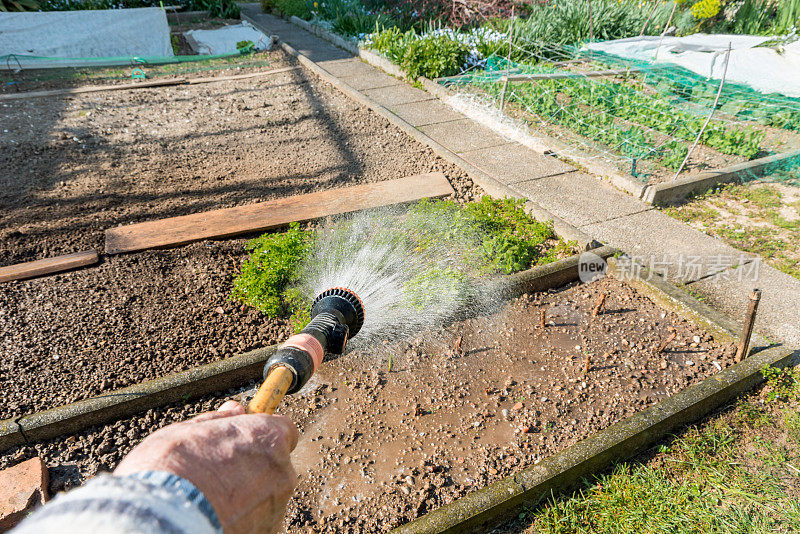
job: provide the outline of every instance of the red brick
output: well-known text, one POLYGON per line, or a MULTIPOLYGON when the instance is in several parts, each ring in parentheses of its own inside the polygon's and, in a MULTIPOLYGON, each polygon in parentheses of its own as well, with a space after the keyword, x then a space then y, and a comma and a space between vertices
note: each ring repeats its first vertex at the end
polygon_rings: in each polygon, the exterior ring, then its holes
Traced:
POLYGON ((36 457, 20 463, 12 467, 0 471, 0 532, 10 529, 27 516, 29 512, 47 500, 48 470, 41 458, 36 457))

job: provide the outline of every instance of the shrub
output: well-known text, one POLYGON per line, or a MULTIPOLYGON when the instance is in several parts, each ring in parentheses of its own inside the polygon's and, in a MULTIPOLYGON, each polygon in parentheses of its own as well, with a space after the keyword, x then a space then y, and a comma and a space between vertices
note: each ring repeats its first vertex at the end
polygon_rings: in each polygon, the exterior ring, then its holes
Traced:
POLYGON ((460 72, 469 52, 468 46, 447 36, 426 35, 409 43, 403 54, 400 65, 411 77, 416 78, 420 76, 435 78, 454 75, 460 72))
POLYGON ((721 4, 720 0, 701 0, 691 6, 690 10, 695 19, 700 20, 710 19, 718 15, 721 9, 721 4))
MULTIPOLYGON (((287 16, 296 16, 299 18, 306 20, 310 19, 312 15, 312 10, 306 0, 271 0, 273 7, 287 16)), ((265 2, 270 0, 261 0, 265 2)))
POLYGON ((396 64, 400 64, 406 49, 412 40, 418 39, 415 31, 411 30, 402 33, 398 27, 392 27, 371 35, 365 43, 366 46, 375 50, 396 64))
MULTIPOLYGON (((528 18, 515 22, 514 34, 516 43, 526 50, 545 57, 552 55, 549 45, 571 45, 587 40, 590 36, 590 18, 594 40, 609 40, 638 35, 649 15, 653 5, 648 2, 642 3, 637 0, 592 0, 590 9, 589 3, 584 0, 563 0, 532 4, 528 18)), ((666 2, 658 6, 646 29, 646 34, 658 34, 665 28, 671 8, 670 2, 666 2)), ((504 21, 499 23, 500 28, 507 32, 510 22, 504 21)))
POLYGON ((296 292, 289 291, 291 284, 297 281, 297 269, 311 242, 311 233, 300 229, 298 224, 294 223, 286 232, 266 234, 247 242, 246 249, 251 252, 250 258, 243 264, 239 276, 235 279, 232 296, 272 317, 278 317, 298 309, 298 296, 296 292))

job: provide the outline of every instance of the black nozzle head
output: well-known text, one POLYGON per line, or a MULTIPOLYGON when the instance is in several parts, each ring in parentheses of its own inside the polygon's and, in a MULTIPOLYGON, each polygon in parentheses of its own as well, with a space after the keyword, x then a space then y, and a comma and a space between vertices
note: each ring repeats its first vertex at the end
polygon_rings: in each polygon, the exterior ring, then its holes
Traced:
POLYGON ((326 290, 319 294, 313 302, 311 312, 312 319, 321 313, 325 312, 332 313, 340 322, 348 327, 349 331, 349 337, 352 338, 359 332, 363 325, 365 316, 363 304, 357 295, 349 289, 337 287, 326 290))

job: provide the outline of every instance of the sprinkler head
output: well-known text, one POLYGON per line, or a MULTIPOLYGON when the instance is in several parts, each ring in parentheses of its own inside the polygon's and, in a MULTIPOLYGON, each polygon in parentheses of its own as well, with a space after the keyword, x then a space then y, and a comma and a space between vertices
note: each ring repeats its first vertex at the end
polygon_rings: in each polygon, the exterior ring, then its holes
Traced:
POLYGON ((287 393, 293 393, 301 389, 320 365, 326 353, 339 354, 343 352, 348 339, 356 335, 364 324, 364 311, 363 304, 357 295, 349 289, 337 287, 322 292, 313 301, 311 312, 311 320, 301 332, 289 338, 273 355, 267 362, 264 369, 264 379, 276 366, 283 366, 293 372, 294 380, 287 393))

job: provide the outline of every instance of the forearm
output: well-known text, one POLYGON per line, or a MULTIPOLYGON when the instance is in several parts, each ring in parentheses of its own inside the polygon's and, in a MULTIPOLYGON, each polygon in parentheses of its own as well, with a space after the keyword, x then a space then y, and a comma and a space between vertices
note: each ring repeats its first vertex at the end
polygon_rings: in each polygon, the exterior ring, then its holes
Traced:
POLYGON ((200 491, 186 480, 175 475, 161 471, 146 471, 123 477, 103 475, 91 480, 83 487, 59 496, 26 519, 14 530, 14 534, 36 534, 54 532, 69 534, 70 532, 115 533, 123 532, 140 533, 209 534, 221 532, 220 523, 212 507, 200 491))

